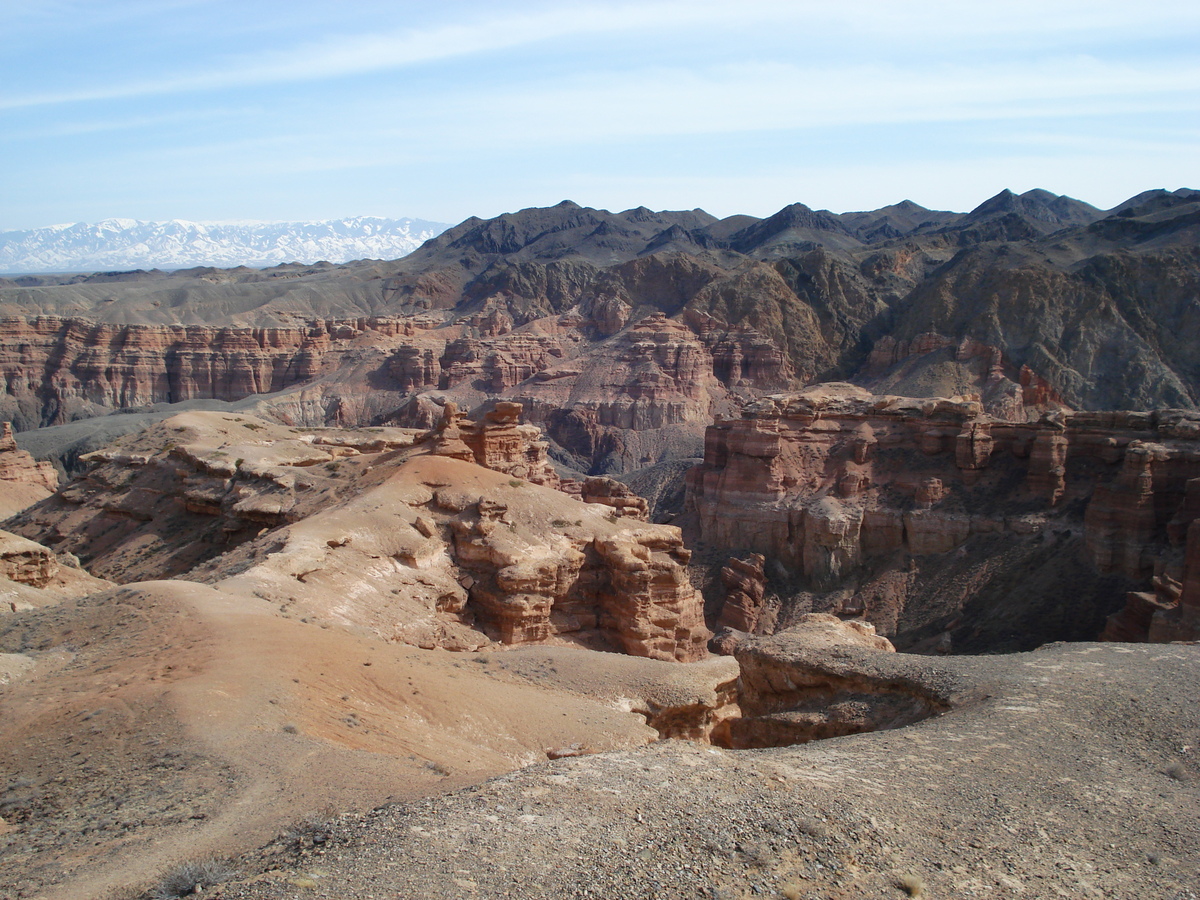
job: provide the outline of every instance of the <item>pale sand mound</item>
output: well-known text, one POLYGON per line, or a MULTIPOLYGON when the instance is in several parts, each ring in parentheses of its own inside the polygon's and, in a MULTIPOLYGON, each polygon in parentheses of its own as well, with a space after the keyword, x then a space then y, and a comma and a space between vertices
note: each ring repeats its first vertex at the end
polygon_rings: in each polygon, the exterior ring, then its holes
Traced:
POLYGON ((253 604, 205 585, 153 581, 10 617, 0 632, 0 652, 22 655, 22 677, 0 688, 0 766, 3 776, 0 892, 19 888, 45 897, 95 898, 111 887, 144 883, 183 858, 228 853, 268 840, 289 822, 329 809, 363 808, 460 785, 555 755, 637 746, 659 737, 646 721, 673 707, 710 708, 727 696, 737 665, 727 658, 688 666, 564 648, 475 655, 425 651, 282 617, 264 603, 253 604))

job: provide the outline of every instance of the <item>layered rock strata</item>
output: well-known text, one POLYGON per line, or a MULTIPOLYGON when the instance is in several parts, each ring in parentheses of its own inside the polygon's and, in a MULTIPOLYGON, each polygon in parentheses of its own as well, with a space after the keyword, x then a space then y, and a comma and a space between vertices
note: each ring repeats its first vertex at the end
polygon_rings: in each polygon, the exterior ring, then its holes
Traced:
POLYGON ((301 326, 256 328, 183 325, 101 324, 84 320, 49 316, 28 317, 0 317, 0 331, 7 337, 0 350, 0 372, 4 376, 3 409, 25 428, 60 423, 97 412, 196 399, 234 400, 275 391, 311 380, 351 362, 350 356, 380 342, 401 343, 433 324, 424 319, 375 317, 315 320, 301 326))
POLYGON ((85 455, 88 471, 10 521, 13 529, 56 550, 76 554, 91 573, 119 582, 176 576, 260 533, 301 518, 336 496, 344 479, 339 470, 344 461, 367 452, 377 454, 412 444, 419 434, 401 429, 377 429, 370 432, 303 432, 269 424, 253 417, 218 413, 186 413, 171 418, 112 447, 85 455))
POLYGON ((535 427, 519 424, 519 406, 501 403, 479 424, 467 422, 447 403, 441 428, 428 435, 397 429, 305 431, 222 413, 190 413, 174 417, 117 447, 90 455, 91 471, 11 522, 13 528, 60 551, 76 551, 92 571, 121 582, 180 576, 213 583, 252 602, 269 602, 295 615, 358 629, 419 646, 459 649, 565 640, 646 657, 686 661, 704 658, 710 633, 704 626, 702 600, 687 577, 688 556, 680 530, 620 515, 609 505, 580 502, 558 490, 535 427))
POLYGON ((704 628, 701 599, 687 577, 688 554, 678 529, 610 517, 602 505, 581 503, 554 489, 514 478, 461 459, 429 453, 423 444, 389 462, 375 459, 370 477, 384 479, 352 499, 259 538, 190 575, 219 586, 222 590, 279 604, 292 615, 369 630, 387 639, 429 648, 472 650, 493 645, 522 645, 564 641, 651 658, 688 661, 705 657, 709 632, 704 628))
POLYGON ((719 626, 747 633, 754 633, 763 616, 766 585, 764 569, 765 558, 756 552, 743 559, 731 558, 721 570, 720 579, 725 592, 717 622, 719 626))
POLYGON ((1161 643, 1200 640, 1200 478, 1187 481, 1185 499, 1168 525, 1168 532, 1173 543, 1182 554, 1182 560, 1175 565, 1159 566, 1160 570, 1151 580, 1151 590, 1127 593, 1124 607, 1109 617, 1102 637, 1107 640, 1161 643))
POLYGON ((1031 538, 1054 528, 1059 535, 1083 534, 1090 563, 1098 572, 1130 579, 1147 579, 1170 546, 1169 522, 1177 542, 1188 522, 1179 520, 1188 480, 1200 476, 1200 416, 1184 411, 1049 414, 1034 422, 1010 422, 987 417, 977 401, 875 396, 851 386, 824 385, 800 393, 771 396, 749 407, 741 419, 716 423, 707 430, 705 462, 688 473, 688 504, 697 517, 704 542, 716 547, 760 552, 802 575, 812 590, 823 591, 859 587, 866 571, 897 552, 917 558, 949 554, 977 536, 1031 538))
POLYGON ((607 506, 613 510, 615 515, 628 517, 643 521, 649 521, 649 501, 634 492, 628 485, 607 476, 593 476, 580 481, 567 480, 561 483, 560 489, 586 503, 595 503, 607 506))

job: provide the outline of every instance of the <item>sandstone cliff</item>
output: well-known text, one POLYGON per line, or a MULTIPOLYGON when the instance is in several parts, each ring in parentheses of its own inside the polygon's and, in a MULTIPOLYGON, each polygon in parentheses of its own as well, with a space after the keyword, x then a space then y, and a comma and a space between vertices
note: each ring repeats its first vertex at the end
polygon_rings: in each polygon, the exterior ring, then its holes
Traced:
MULTIPOLYGON (((847 614, 863 613, 888 635, 899 635, 906 645, 938 636, 978 642, 987 603, 1011 603, 1009 630, 1027 642, 1069 637, 1081 626, 1100 632, 1102 616, 1114 608, 1130 583, 1146 578, 1173 559, 1193 506, 1185 501, 1187 482, 1200 473, 1200 417, 1174 409, 1148 413, 1054 413, 1034 422, 1006 422, 985 415, 978 401, 909 399, 874 395, 850 386, 825 385, 798 394, 774 395, 749 408, 742 419, 718 422, 707 431, 705 463, 688 473, 689 500, 704 544, 731 552, 752 550, 783 565, 776 578, 794 594, 847 614), (1052 537, 1060 570, 1077 579, 1074 583, 1049 582, 1051 597, 1030 595, 1029 584, 1009 599, 990 559, 1024 567, 1031 586, 1052 537), (1084 595, 1093 608, 1071 626, 1056 605, 1084 595), (1042 626, 1025 624, 1030 611, 1022 605, 1041 605, 1042 626), (1024 554, 1024 564, 1006 555, 1024 554)), ((985 627, 994 642, 1002 639, 1000 616, 985 627)))
POLYGON ((58 475, 51 463, 34 460, 31 454, 18 448, 9 422, 4 422, 0 434, 0 518, 9 516, 30 505, 47 497, 58 486, 58 475))

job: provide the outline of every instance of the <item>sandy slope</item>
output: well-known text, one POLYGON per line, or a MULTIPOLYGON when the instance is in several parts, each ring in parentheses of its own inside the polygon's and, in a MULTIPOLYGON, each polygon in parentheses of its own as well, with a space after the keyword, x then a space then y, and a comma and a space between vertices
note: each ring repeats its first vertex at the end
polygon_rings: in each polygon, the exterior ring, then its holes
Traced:
POLYGON ((0 767, 4 774, 1 894, 92 899, 111 889, 143 883, 181 859, 232 852, 263 842, 293 821, 331 809, 366 809, 392 798, 419 796, 547 759, 547 750, 601 750, 640 745, 658 737, 636 710, 667 702, 715 702, 714 685, 734 677, 730 660, 684 666, 565 648, 474 655, 420 650, 282 617, 264 602, 254 605, 204 585, 152 581, 9 617, 0 638, 0 650, 29 660, 0 691, 0 767))

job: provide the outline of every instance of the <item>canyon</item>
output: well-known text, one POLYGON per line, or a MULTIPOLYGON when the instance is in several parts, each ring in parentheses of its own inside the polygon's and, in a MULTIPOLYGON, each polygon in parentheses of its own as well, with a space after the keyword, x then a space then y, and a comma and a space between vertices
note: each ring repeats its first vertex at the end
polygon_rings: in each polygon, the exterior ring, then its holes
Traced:
POLYGON ((1095 868, 1119 891, 1184 889, 1197 845, 1195 655, 1200 629, 1200 392, 1195 355, 1197 191, 1150 191, 1106 212, 1045 192, 1003 193, 963 215, 908 204, 840 216, 794 204, 767 218, 559 206, 461 222, 399 261, 0 279, 0 417, 0 496, 8 517, 0 534, 0 854, 6 860, 0 895, 141 896, 183 859, 237 857, 220 895, 246 898, 355 891, 504 888, 512 855, 498 834, 558 828, 570 885, 553 873, 542 834, 519 865, 546 869, 544 895, 655 896, 655 864, 707 894, 895 891, 912 870, 956 896, 1095 892, 1095 868), (371 845, 400 846, 424 867, 419 889, 372 857, 371 845), (1119 801, 1123 821, 1080 812, 1083 797, 1119 801), (987 865, 949 849, 970 831, 987 865), (1073 864, 1063 869, 1039 834, 1050 829, 1073 864), (1017 799, 996 806, 1001 780, 1017 799), (921 810, 950 809, 940 825, 921 810))

